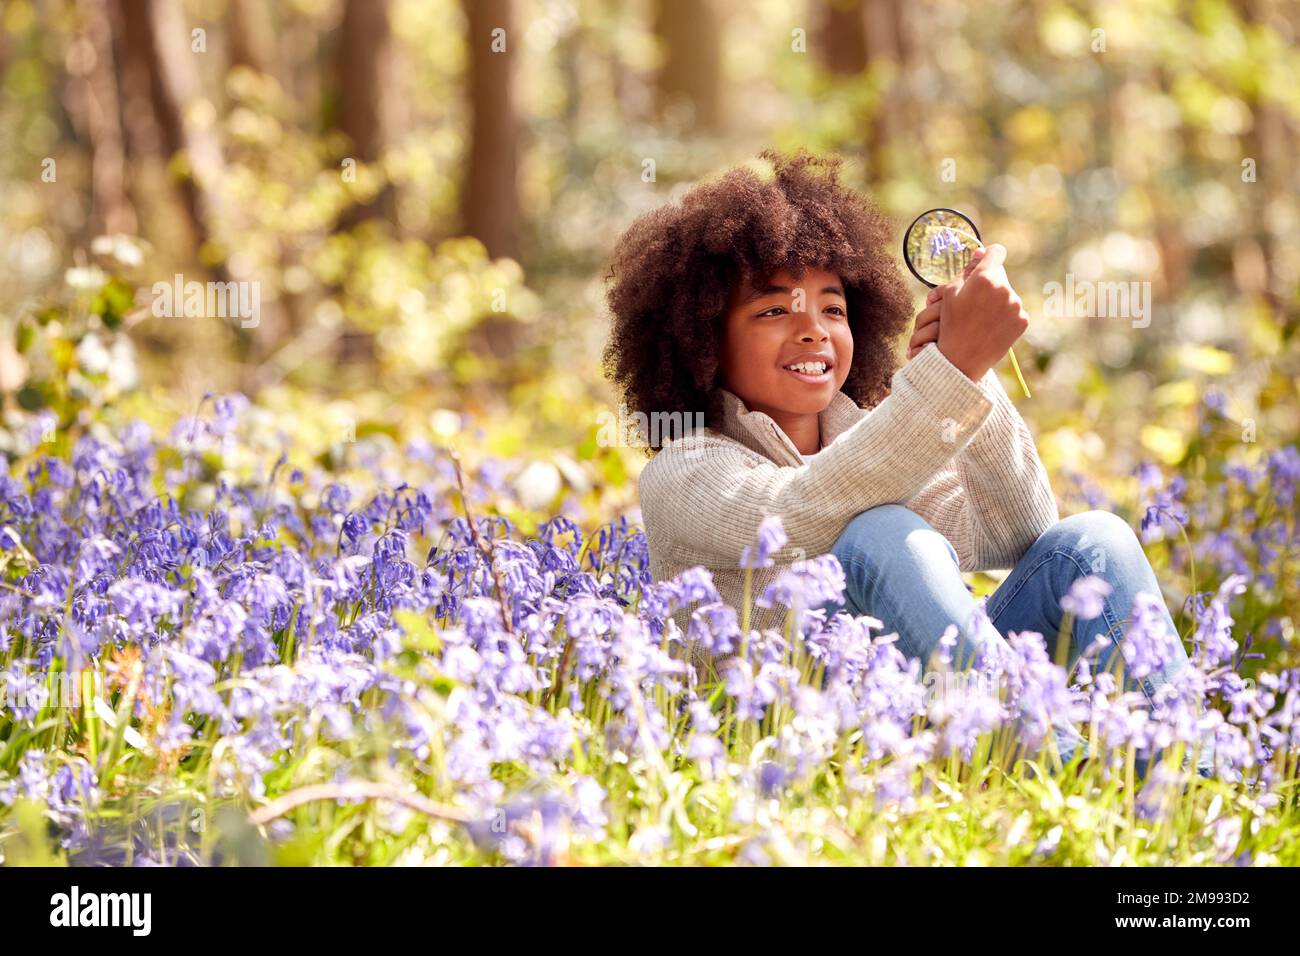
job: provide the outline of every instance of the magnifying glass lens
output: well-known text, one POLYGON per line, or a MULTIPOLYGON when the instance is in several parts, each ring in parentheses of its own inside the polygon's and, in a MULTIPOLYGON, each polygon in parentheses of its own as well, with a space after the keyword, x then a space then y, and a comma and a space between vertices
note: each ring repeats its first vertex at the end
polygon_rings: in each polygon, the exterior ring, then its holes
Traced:
POLYGON ((962 214, 950 209, 934 209, 923 213, 910 227, 905 238, 904 253, 907 264, 916 276, 931 287, 949 282, 959 277, 975 252, 983 247, 974 224, 962 214))

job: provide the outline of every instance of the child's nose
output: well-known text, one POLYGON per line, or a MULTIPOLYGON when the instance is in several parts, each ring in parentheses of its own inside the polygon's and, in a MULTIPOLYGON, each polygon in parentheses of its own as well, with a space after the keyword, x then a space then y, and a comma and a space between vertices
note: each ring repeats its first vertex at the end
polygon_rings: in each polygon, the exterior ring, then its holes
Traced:
POLYGON ((828 333, 822 318, 816 310, 807 310, 794 314, 802 321, 798 322, 801 340, 817 337, 824 339, 828 337, 828 333))

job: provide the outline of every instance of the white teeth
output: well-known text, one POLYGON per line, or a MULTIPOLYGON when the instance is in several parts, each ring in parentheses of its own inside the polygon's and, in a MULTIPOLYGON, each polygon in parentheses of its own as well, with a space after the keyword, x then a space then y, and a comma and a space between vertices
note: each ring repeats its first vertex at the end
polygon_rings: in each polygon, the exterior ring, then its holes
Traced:
POLYGON ((822 362, 806 362, 785 366, 785 368, 807 374, 823 374, 827 369, 826 363, 822 362))

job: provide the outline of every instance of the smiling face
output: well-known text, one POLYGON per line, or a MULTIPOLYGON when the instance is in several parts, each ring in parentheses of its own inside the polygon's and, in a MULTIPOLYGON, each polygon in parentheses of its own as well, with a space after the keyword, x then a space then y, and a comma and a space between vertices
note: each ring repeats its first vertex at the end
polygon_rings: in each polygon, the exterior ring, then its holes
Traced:
POLYGON ((754 287, 733 289, 724 323, 721 369, 723 387, 737 395, 749 409, 768 413, 806 454, 817 449, 817 415, 827 407, 848 376, 853 356, 853 341, 849 323, 845 293, 838 276, 821 268, 808 268, 800 279, 781 269, 754 287))

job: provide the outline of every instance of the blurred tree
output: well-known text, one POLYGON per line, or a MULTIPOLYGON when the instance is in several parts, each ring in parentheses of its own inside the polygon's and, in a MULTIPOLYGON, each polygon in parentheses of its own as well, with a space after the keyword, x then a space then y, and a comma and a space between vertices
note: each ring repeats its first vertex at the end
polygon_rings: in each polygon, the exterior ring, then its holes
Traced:
POLYGON ((66 61, 77 89, 80 109, 76 111, 84 126, 90 149, 91 175, 92 234, 135 233, 136 217, 128 196, 126 183, 124 142, 109 8, 98 0, 78 0, 76 10, 82 29, 66 61))
POLYGON ((654 31, 659 41, 663 58, 657 79, 658 107, 662 115, 668 113, 683 103, 690 104, 692 127, 712 133, 722 127, 722 100, 720 58, 721 32, 718 14, 714 7, 714 0, 656 0, 654 10, 654 31))
POLYGON ((271 73, 272 44, 275 34, 269 11, 266 5, 252 0, 228 0, 230 65, 247 67, 261 73, 271 73))
POLYGON ((903 116, 913 111, 904 109, 902 80, 910 66, 909 61, 911 50, 905 23, 906 12, 901 0, 865 0, 864 10, 866 18, 866 48, 868 68, 877 74, 884 90, 870 118, 867 137, 868 175, 870 183, 879 184, 890 178, 893 172, 891 146, 903 116))
POLYGON ((831 73, 843 76, 856 76, 867 68, 867 43, 865 29, 865 0, 825 0, 821 5, 821 20, 818 32, 818 49, 820 62, 831 73))
POLYGON ((182 153, 186 171, 180 180, 183 205, 205 261, 221 281, 225 281, 225 253, 219 241, 215 221, 220 204, 211 191, 221 178, 223 166, 220 144, 209 122, 186 122, 185 108, 202 96, 199 76, 190 50, 191 34, 176 0, 119 0, 127 59, 147 76, 152 108, 169 157, 173 161, 182 153))
MULTIPOLYGON (((338 32, 335 65, 337 108, 336 126, 350 139, 353 158, 365 163, 373 163, 379 160, 385 137, 384 104, 391 94, 387 66, 390 60, 389 0, 345 0, 338 32)), ((345 228, 377 215, 391 220, 394 208, 391 189, 386 186, 374 200, 349 207, 340 219, 340 226, 345 228)))
POLYGON ((461 201, 463 231, 482 241, 491 257, 519 257, 518 236, 519 198, 517 176, 518 133, 512 86, 518 36, 513 29, 511 0, 463 0, 466 19, 469 54, 468 97, 470 109, 470 136, 461 201))
MULTIPOLYGON (((1276 237, 1266 226, 1270 208, 1280 208, 1286 185, 1283 171, 1294 166, 1294 143, 1281 106, 1266 95, 1267 91, 1262 83, 1254 83, 1245 92, 1244 99, 1253 116, 1253 121, 1243 136, 1243 153, 1255 162, 1256 184, 1250 195, 1251 220, 1258 225, 1251 235, 1240 236, 1234 250, 1234 271, 1238 287, 1244 292, 1263 296, 1271 310, 1280 309, 1284 292, 1278 287, 1275 265, 1277 249, 1276 237)), ((1239 0, 1241 19, 1261 32, 1273 17, 1273 4, 1262 0, 1239 0)), ((1300 12, 1295 4, 1288 4, 1294 20, 1300 12)))

